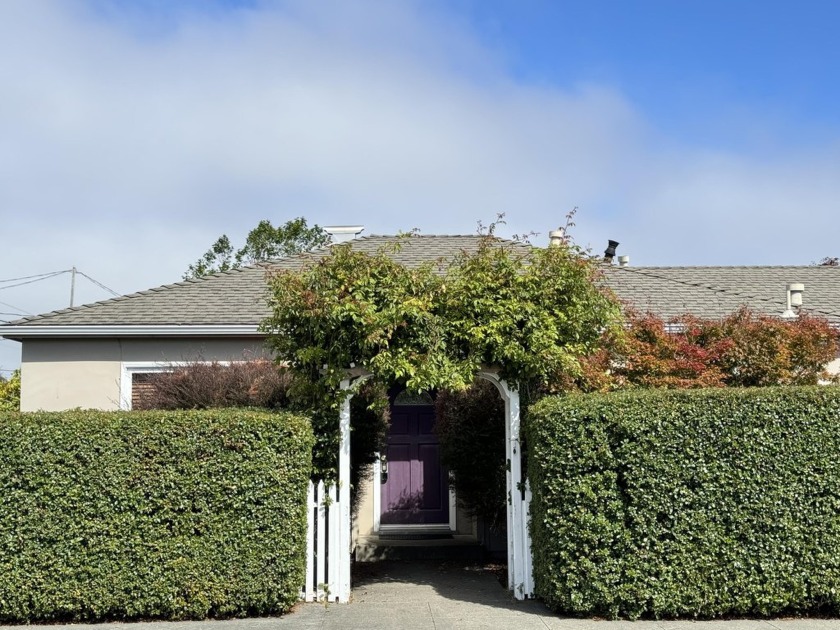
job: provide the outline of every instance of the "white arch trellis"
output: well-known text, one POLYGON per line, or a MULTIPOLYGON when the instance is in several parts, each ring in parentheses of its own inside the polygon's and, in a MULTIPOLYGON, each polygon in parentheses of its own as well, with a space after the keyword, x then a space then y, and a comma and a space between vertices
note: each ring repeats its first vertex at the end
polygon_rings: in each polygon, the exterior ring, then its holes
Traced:
MULTIPOLYGON (((326 488, 310 486, 308 507, 307 568, 306 582, 301 594, 302 598, 309 601, 325 598, 340 603, 349 601, 351 585, 350 577, 351 549, 350 470, 350 401, 353 394, 348 392, 340 408, 340 439, 338 485, 326 488)), ((522 452, 520 434, 520 395, 492 369, 480 370, 477 376, 494 384, 504 401, 505 411, 508 507, 507 513, 508 587, 517 599, 526 599, 534 595, 531 542, 528 522, 531 493, 527 479, 523 479, 522 452)), ((341 383, 342 390, 348 390, 356 381, 369 378, 369 374, 357 370, 341 383)))

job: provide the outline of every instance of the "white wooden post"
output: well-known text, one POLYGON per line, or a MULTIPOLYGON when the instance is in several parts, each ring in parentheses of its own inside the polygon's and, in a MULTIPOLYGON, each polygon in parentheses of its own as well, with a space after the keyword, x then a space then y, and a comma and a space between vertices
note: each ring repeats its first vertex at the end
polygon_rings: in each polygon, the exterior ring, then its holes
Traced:
POLYGON ((529 511, 531 495, 527 480, 523 478, 520 432, 520 400, 518 392, 514 390, 493 371, 481 371, 479 376, 493 383, 499 391, 505 403, 505 417, 508 507, 507 508, 508 586, 516 598, 522 600, 533 596, 532 550, 529 523, 529 511))
POLYGON ((494 382, 502 395, 505 407, 505 441, 506 475, 506 491, 507 503, 506 507, 507 525, 508 588, 513 589, 517 582, 516 561, 517 557, 515 539, 516 522, 513 506, 517 501, 517 496, 513 489, 515 485, 513 481, 513 459, 511 451, 512 436, 511 425, 510 401, 506 393, 506 388, 502 386, 500 382, 494 382))
MULTIPOLYGON (((340 439, 339 462, 338 491, 338 517, 336 525, 337 533, 337 547, 331 549, 331 559, 334 555, 336 559, 336 574, 330 574, 331 581, 335 584, 335 601, 342 603, 348 602, 350 597, 351 521, 350 489, 350 402, 353 394, 348 394, 342 402, 340 412, 340 439)), ((341 390, 349 389, 351 382, 348 378, 341 382, 341 390)))

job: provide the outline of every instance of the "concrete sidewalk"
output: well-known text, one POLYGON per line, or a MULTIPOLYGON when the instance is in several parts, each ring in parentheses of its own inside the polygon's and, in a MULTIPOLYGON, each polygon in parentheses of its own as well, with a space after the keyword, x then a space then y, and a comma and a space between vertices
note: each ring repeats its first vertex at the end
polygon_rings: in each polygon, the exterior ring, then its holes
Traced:
POLYGON ((41 628, 76 630, 87 627, 91 630, 273 630, 277 629, 372 630, 396 629, 415 630, 473 629, 608 630, 721 630, 731 628, 735 630, 840 630, 840 620, 816 619, 727 620, 719 621, 608 621, 557 617, 538 601, 516 602, 501 586, 493 573, 480 567, 465 567, 450 563, 416 562, 386 562, 358 566, 354 574, 353 601, 347 605, 299 604, 294 612, 278 618, 191 622, 150 622, 114 624, 47 626, 41 628))

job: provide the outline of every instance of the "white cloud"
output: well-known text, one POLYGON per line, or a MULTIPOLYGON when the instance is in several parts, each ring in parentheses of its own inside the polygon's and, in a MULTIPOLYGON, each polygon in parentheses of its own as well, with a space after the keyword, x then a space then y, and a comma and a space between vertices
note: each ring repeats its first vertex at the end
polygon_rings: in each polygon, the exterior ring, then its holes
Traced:
MULTIPOLYGON (((234 13, 184 11, 164 29, 137 23, 137 14, 96 13, 86 4, 20 0, 0 3, 0 56, 13 62, 0 65, 0 212, 2 216, 0 279, 76 266, 122 293, 172 281, 224 231, 236 240, 262 218, 284 220, 301 214, 318 223, 363 223, 376 234, 418 227, 425 233, 472 232, 476 222, 506 211, 511 233, 555 228, 572 206, 580 206, 578 238, 598 250, 612 237, 639 263, 696 264, 805 263, 839 251, 832 205, 838 197, 837 144, 764 158, 736 152, 675 145, 619 92, 606 85, 587 84, 571 89, 524 84, 508 74, 503 51, 487 49, 465 22, 449 14, 423 12, 419 3, 313 2, 268 3, 234 13)), ((63 306, 67 296, 43 283, 0 293, 0 298, 35 312, 63 306)), ((0 366, 9 365, 15 344, 0 344, 0 366)))

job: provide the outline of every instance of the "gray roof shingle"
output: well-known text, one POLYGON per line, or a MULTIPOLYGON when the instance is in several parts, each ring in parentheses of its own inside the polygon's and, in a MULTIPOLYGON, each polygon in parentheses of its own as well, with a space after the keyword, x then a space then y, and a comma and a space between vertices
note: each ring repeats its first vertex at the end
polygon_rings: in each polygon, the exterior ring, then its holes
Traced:
MULTIPOLYGON (((270 271, 299 269, 306 264, 324 257, 329 251, 328 247, 308 253, 216 274, 198 279, 179 282, 95 303, 28 317, 11 322, 8 326, 39 326, 226 325, 258 325, 269 313, 265 300, 267 288, 266 275, 270 271)), ((454 236, 414 235, 407 237, 383 236, 370 235, 352 241, 352 249, 373 254, 385 247, 395 260, 409 267, 414 267, 441 259, 451 259, 463 250, 474 251, 479 241, 478 236, 454 236)), ((527 245, 506 241, 511 246, 528 251, 527 245)), ((0 326, 1 336, 4 326, 0 326)))
POLYGON ((802 282, 805 286, 802 311, 827 318, 832 324, 840 326, 840 267, 810 266, 765 266, 721 267, 609 267, 605 279, 619 299, 633 305, 639 310, 652 312, 665 319, 685 314, 714 319, 728 315, 744 305, 757 313, 778 316, 786 309, 786 284, 802 282))
MULTIPOLYGON (((840 327, 840 267, 617 267, 605 267, 605 280, 619 298, 640 310, 653 312, 666 319, 688 313, 707 318, 719 318, 744 305, 759 313, 779 316, 786 306, 786 284, 796 282, 805 283, 804 310, 823 316, 840 327)), ((20 319, 0 328, 0 336, 6 327, 87 326, 258 325, 268 314, 266 303, 266 273, 275 270, 293 270, 326 256, 329 247, 313 252, 191 280, 170 284, 104 301, 20 319)), ((354 249, 371 254, 400 242, 400 247, 391 254, 395 260, 410 267, 442 259, 449 260, 463 250, 474 251, 479 241, 478 236, 449 236, 416 235, 403 239, 392 236, 368 236, 351 241, 354 249)), ((509 245, 527 251, 528 245, 506 241, 509 245)))

